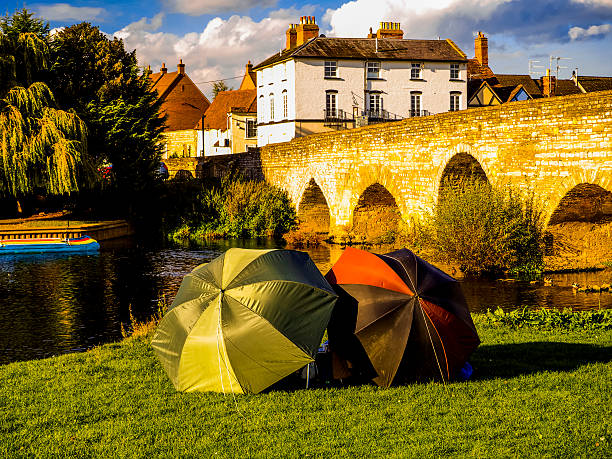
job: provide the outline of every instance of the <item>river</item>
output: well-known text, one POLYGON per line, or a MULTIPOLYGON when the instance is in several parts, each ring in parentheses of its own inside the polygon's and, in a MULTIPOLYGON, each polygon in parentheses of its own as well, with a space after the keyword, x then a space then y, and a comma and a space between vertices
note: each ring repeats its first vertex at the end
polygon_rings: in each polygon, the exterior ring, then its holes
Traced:
MULTIPOLYGON (((86 350, 97 345, 122 339, 121 326, 130 323, 130 309, 137 320, 145 320, 156 311, 159 301, 172 301, 183 277, 199 264, 208 262, 230 247, 267 248, 279 247, 275 241, 217 241, 203 246, 189 247, 176 245, 153 248, 138 247, 134 242, 126 241, 105 245, 98 255, 53 255, 3 256, 0 260, 0 364, 86 350)), ((553 286, 534 284, 527 281, 503 282, 492 279, 460 279, 470 309, 475 312, 498 307, 506 309, 529 307, 591 309, 612 307, 612 292, 590 293, 574 292, 570 285, 575 281, 582 285, 612 283, 612 270, 589 273, 552 274, 553 286)), ((326 272, 341 254, 343 248, 325 246, 307 250, 321 271, 326 272)), ((385 252, 378 248, 373 251, 385 252)))

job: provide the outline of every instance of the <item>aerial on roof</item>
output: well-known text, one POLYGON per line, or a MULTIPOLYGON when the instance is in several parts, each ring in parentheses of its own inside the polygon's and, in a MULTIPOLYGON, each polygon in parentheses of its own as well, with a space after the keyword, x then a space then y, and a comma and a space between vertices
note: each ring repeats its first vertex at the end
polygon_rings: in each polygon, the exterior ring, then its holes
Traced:
POLYGON ((227 114, 233 111, 256 113, 256 102, 257 93, 256 89, 249 89, 247 90, 235 90, 219 92, 211 105, 205 113, 204 124, 204 129, 215 129, 224 130, 228 129, 228 125, 227 114))
POLYGON ((294 48, 283 50, 260 63, 253 69, 260 69, 291 58, 328 58, 341 59, 404 60, 440 61, 467 62, 466 56, 449 40, 419 40, 360 38, 336 38, 318 37, 294 48))

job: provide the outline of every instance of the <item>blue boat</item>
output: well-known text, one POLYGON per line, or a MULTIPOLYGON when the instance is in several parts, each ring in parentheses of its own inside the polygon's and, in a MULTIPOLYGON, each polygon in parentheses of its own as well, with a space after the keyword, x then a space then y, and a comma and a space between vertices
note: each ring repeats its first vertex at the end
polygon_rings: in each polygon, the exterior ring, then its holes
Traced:
POLYGON ((79 253, 94 252, 99 250, 99 243, 94 239, 88 236, 84 236, 77 238, 42 238, 20 239, 8 239, 0 240, 0 254, 52 253, 64 253, 68 252, 75 253, 79 253))

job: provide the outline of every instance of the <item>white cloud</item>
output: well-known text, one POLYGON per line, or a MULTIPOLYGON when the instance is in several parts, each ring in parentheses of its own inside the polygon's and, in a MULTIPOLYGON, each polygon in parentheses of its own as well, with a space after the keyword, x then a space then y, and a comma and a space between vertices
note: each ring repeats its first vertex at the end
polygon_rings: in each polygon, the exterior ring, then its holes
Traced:
MULTIPOLYGON (((285 47, 285 32, 289 24, 297 22, 300 16, 313 14, 314 7, 305 7, 300 10, 292 9, 277 10, 258 22, 247 16, 234 15, 226 19, 217 17, 210 20, 201 32, 193 32, 182 35, 151 31, 151 24, 156 23, 155 17, 148 23, 146 19, 135 22, 118 31, 113 35, 123 39, 127 50, 136 49, 139 65, 151 65, 152 71, 158 71, 161 63, 165 62, 170 71, 174 71, 175 66, 182 58, 189 76, 208 97, 212 92, 212 85, 204 82, 221 78, 242 77, 245 65, 250 60, 254 65, 285 47)), ((240 82, 240 78, 226 81, 227 85, 236 88, 240 82)))
POLYGON ((512 0, 432 0, 428 1, 418 0, 355 0, 344 4, 336 9, 328 9, 325 14, 324 21, 328 22, 331 28, 329 32, 331 36, 362 37, 366 35, 371 27, 376 31, 380 22, 385 21, 400 22, 406 38, 431 38, 445 32, 445 21, 455 13, 469 11, 472 22, 488 18, 498 6, 512 0))
POLYGON ((53 4, 38 4, 32 5, 32 9, 36 11, 40 17, 50 21, 87 21, 102 20, 106 14, 106 10, 104 8, 94 7, 75 7, 65 3, 55 3, 53 4))
POLYGON ((598 26, 594 25, 587 28, 587 29, 579 27, 573 27, 569 29, 568 34, 572 41, 586 39, 599 36, 604 36, 612 31, 612 24, 603 24, 598 26))
POLYGON ((612 0, 572 0, 572 3, 584 4, 590 6, 595 6, 612 7, 612 0))
POLYGON ((278 0, 163 0, 164 5, 172 11, 196 16, 206 14, 213 14, 227 12, 236 12, 249 10, 255 8, 268 8, 276 6, 278 0))

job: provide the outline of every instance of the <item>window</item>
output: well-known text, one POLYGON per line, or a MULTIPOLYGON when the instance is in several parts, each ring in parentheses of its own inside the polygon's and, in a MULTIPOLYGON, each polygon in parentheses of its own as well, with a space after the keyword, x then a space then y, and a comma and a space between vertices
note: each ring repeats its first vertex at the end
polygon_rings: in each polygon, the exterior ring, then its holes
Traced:
POLYGON ((326 94, 326 117, 337 117, 337 92, 327 91, 326 94))
POLYGON ((412 63, 411 66, 411 79, 422 79, 422 73, 421 75, 422 69, 422 65, 419 63, 412 63))
POLYGON ((456 111, 460 110, 460 94, 462 93, 456 92, 451 92, 450 95, 450 111, 456 111))
POLYGON ((367 65, 367 78, 380 78, 380 62, 368 62, 367 65))
POLYGON ((369 103, 370 117, 378 118, 382 117, 382 99, 380 93, 369 93, 369 103))
POLYGON ((259 122, 263 122, 264 120, 264 97, 262 94, 259 98, 258 109, 258 118, 259 122))
POLYGON ((334 78, 338 77, 337 61, 325 61, 324 66, 324 77, 327 78, 334 78))
POLYGON ((286 119, 288 118, 288 100, 287 91, 285 90, 284 89, 282 93, 283 111, 283 118, 286 119))
POLYGON ((256 121, 253 119, 247 119, 246 122, 246 138, 253 138, 257 137, 257 128, 256 121))
POLYGON ((450 65, 450 79, 459 79, 460 77, 459 64, 457 63, 453 63, 451 64, 450 65))
POLYGON ((270 101, 269 103, 270 105, 270 121, 272 121, 275 119, 274 112, 274 95, 272 94, 271 93, 269 97, 270 101))
POLYGON ((412 92, 411 95, 411 103, 410 116, 420 116, 421 114, 421 93, 419 92, 412 92))

